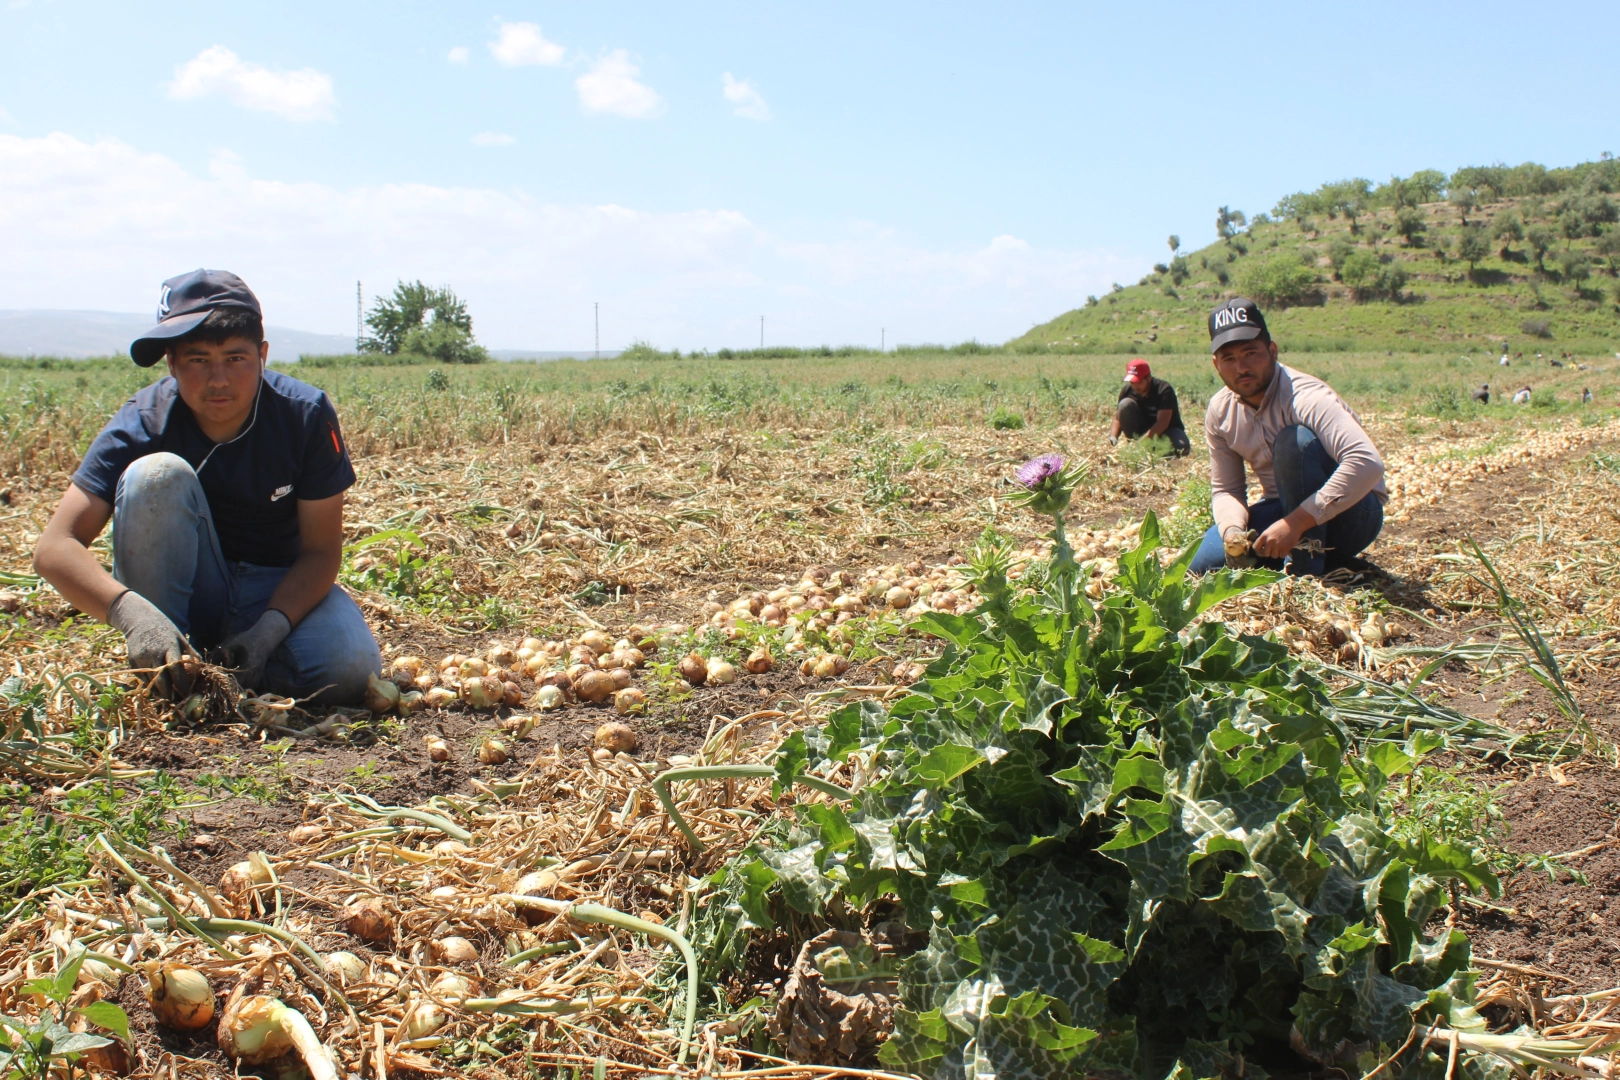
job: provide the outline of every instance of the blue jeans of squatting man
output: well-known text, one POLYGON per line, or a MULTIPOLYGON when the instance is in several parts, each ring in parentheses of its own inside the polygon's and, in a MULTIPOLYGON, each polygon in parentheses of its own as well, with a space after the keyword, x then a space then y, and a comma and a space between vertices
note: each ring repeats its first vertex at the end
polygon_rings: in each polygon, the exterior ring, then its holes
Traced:
MULTIPOLYGON (((1300 506, 1303 501, 1321 488, 1338 464, 1322 445, 1314 431, 1300 424, 1282 428, 1273 446, 1273 467, 1280 498, 1262 500, 1249 507, 1249 527, 1259 533, 1300 506)), ((1275 569, 1287 569, 1290 573, 1319 575, 1340 566, 1369 546, 1379 535, 1383 521, 1383 502, 1371 491, 1356 504, 1330 520, 1307 531, 1304 538, 1321 540, 1327 550, 1325 556, 1312 556, 1297 563, 1292 560, 1260 559, 1260 565, 1275 569)), ((1204 537, 1191 565, 1192 572, 1203 573, 1224 566, 1225 552, 1218 526, 1212 526, 1204 537)))
MULTIPOLYGON (((207 500, 198 477, 187 462, 175 454, 157 453, 137 459, 119 479, 114 506, 114 578, 160 608, 200 652, 255 624, 288 569, 227 561, 222 554, 207 500)), ((368 676, 381 670, 380 649, 356 603, 338 585, 298 624, 267 661, 264 690, 301 699, 329 687, 318 699, 329 704, 353 704, 362 700, 368 676)))

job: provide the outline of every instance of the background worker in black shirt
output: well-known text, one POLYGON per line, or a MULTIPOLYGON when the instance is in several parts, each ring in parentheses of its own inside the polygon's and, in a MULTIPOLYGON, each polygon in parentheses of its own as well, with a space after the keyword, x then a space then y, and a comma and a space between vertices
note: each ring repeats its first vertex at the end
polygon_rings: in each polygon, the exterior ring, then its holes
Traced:
POLYGON ((1110 443, 1115 445, 1121 436, 1131 439, 1162 436, 1168 439, 1176 456, 1184 456, 1190 453, 1190 442, 1184 428, 1175 391, 1166 381, 1152 376, 1149 364, 1138 357, 1128 364, 1123 386, 1120 391, 1116 416, 1112 423, 1110 443))

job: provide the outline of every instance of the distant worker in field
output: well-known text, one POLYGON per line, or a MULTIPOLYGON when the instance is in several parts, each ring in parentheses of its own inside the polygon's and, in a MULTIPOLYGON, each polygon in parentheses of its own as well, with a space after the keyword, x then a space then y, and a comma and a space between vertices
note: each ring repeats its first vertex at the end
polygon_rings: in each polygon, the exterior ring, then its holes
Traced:
POLYGON ((1483 383, 1471 393, 1471 400, 1488 406, 1490 398, 1490 391, 1488 383, 1483 383))
POLYGON ((1175 457, 1190 454, 1190 442, 1183 424, 1175 391, 1167 381, 1152 376, 1150 365, 1138 357, 1127 365, 1124 384, 1119 393, 1116 415, 1111 424, 1110 443, 1115 445, 1122 436, 1129 439, 1152 437, 1167 437, 1175 457))
POLYGON ((1528 384, 1515 393, 1512 399, 1513 403, 1517 405, 1525 405, 1530 403, 1532 396, 1532 390, 1528 384))
POLYGON ((342 556, 344 493, 356 480, 333 406, 323 391, 269 369, 259 301, 240 278, 227 272, 200 270, 163 282, 156 325, 129 348, 134 362, 145 369, 166 360, 168 374, 129 398, 93 441, 37 544, 34 562, 39 572, 75 607, 124 633, 130 668, 154 673, 153 690, 181 699, 190 691, 191 677, 182 661, 207 649, 249 689, 342 704, 358 703, 381 664, 379 647, 354 600, 335 583, 342 556), (114 525, 111 574, 88 548, 111 519, 114 525))
POLYGON ((1239 297, 1220 305, 1209 317, 1213 364, 1225 387, 1213 396, 1205 412, 1205 432, 1211 455, 1212 510, 1215 521, 1196 552, 1191 569, 1199 574, 1248 559, 1298 575, 1320 575, 1342 568, 1356 571, 1366 566, 1358 556, 1380 533, 1387 496, 1382 458, 1354 412, 1327 384, 1281 364, 1260 308, 1251 300, 1239 297), (1248 505, 1245 464, 1260 482, 1264 498, 1248 505))

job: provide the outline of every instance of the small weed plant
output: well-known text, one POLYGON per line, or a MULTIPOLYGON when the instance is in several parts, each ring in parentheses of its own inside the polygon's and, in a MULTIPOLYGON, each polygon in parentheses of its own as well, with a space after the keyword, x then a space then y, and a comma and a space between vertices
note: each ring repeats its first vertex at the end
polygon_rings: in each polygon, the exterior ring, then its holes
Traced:
POLYGON ((19 988, 20 995, 38 995, 45 1003, 32 1023, 0 1013, 0 1080, 44 1080, 65 1068, 71 1074, 73 1064, 88 1053, 111 1045, 114 1039, 90 1031, 74 1032, 69 1025, 76 1017, 119 1038, 128 1039, 128 1017, 120 1007, 110 1002, 98 1001, 76 1006, 69 1005, 84 958, 82 950, 53 977, 31 979, 19 988))

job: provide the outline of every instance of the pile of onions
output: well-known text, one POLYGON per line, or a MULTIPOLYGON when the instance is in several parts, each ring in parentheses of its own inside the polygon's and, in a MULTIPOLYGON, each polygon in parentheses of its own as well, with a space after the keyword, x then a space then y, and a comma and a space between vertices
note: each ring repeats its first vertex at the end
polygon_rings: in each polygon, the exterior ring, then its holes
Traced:
POLYGON ((145 993, 155 1018, 162 1026, 179 1031, 194 1031, 206 1026, 213 1018, 215 1011, 215 997, 208 980, 194 969, 175 962, 154 962, 146 964, 147 982, 145 993))

